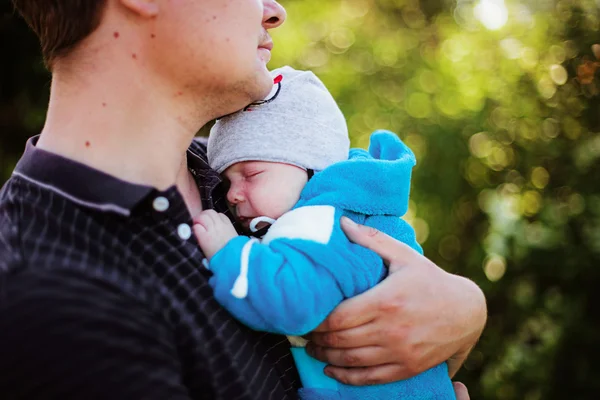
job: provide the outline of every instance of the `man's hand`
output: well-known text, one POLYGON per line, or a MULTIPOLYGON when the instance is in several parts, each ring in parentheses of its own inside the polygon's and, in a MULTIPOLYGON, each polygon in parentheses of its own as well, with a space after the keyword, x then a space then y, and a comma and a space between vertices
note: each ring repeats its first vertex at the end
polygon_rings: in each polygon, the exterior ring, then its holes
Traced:
POLYGON ((238 236, 238 235, 230 220, 223 214, 218 213, 213 210, 204 210, 194 218, 194 223, 193 230, 205 256, 209 260, 232 239, 238 236))
MULTIPOLYGON (((447 273, 427 259, 404 244, 374 229, 359 225, 343 217, 342 226, 349 239, 378 253, 389 265, 389 276, 375 287, 359 296, 346 300, 333 311, 324 323, 311 334, 308 352, 316 358, 330 364, 325 370, 328 375, 344 383, 354 385, 382 384, 414 376, 444 361, 448 361, 450 377, 454 376, 481 334, 486 320, 486 307, 484 295, 474 283, 464 278, 447 273)), ((462 399, 469 399, 465 388, 462 399)), ((458 385, 461 392, 464 385, 458 385)))

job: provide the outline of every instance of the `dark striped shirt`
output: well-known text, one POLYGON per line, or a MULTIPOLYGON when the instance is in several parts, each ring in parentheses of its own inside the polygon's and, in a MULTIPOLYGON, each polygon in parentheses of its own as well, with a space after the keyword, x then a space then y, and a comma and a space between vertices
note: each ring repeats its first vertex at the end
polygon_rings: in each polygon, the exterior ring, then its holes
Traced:
MULTIPOLYGON (((238 323, 216 303, 207 281, 211 274, 201 266, 202 254, 191 232, 192 221, 182 198, 175 187, 162 191, 125 182, 75 162, 36 148, 32 138, 12 177, 0 192, 0 399, 295 399, 299 382, 286 337, 254 332, 238 323)), ((224 187, 218 175, 208 168, 203 144, 194 141, 188 152, 188 165, 198 182, 204 208, 227 212, 224 187)))

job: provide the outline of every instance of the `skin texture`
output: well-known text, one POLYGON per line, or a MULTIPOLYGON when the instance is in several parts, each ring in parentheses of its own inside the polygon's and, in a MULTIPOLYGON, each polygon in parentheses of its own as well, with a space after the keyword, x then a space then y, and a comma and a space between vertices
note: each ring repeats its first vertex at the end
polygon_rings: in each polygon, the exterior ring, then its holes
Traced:
POLYGON ((272 44, 268 31, 281 25, 285 19, 285 10, 273 0, 108 0, 99 26, 69 54, 55 61, 48 114, 39 144, 40 148, 62 155, 128 181, 156 187, 163 190, 176 183, 187 193, 186 202, 198 209, 197 195, 190 186, 186 166, 186 150, 197 131, 210 120, 237 110, 267 95, 273 84, 266 66, 272 44))
POLYGON ((466 386, 463 384, 459 382, 454 382, 453 384, 457 400, 470 400, 470 397, 466 386))
POLYGON ((259 161, 247 161, 232 165, 223 173, 230 183, 227 196, 228 202, 235 207, 235 215, 246 227, 252 218, 262 216, 267 216, 276 220, 292 208, 299 200, 301 192, 308 180, 306 171, 298 167, 289 164, 259 161))
MULTIPOLYGON (((203 107, 213 108, 212 112, 217 116, 236 111, 257 98, 262 98, 269 92, 264 89, 271 81, 266 65, 270 58, 269 44, 271 40, 268 34, 261 24, 263 17, 263 2, 259 0, 173 0, 157 2, 161 15, 149 25, 147 34, 156 36, 139 48, 148 66, 156 75, 169 78, 172 84, 169 89, 173 95, 185 97, 196 92, 202 93, 198 100, 203 107), (212 105, 206 103, 204 99, 212 99, 212 105), (165 49, 169 49, 169 57, 165 57, 165 49)), ((145 0, 137 2, 145 4, 145 0)))
MULTIPOLYGON (((226 198, 233 208, 236 216, 246 229, 253 218, 263 216, 277 219, 290 210, 298 201, 302 190, 306 184, 308 179, 306 171, 290 164, 259 161, 247 161, 233 164, 223 172, 230 184, 226 198)), ((205 256, 209 260, 233 238, 238 236, 231 223, 226 217, 211 210, 205 210, 197 216, 195 220, 194 231, 205 256)))
POLYGON ((220 214, 213 210, 204 210, 195 218, 194 223, 193 230, 205 257, 209 260, 219 251, 232 239, 238 236, 236 231, 231 222, 224 214, 220 214))

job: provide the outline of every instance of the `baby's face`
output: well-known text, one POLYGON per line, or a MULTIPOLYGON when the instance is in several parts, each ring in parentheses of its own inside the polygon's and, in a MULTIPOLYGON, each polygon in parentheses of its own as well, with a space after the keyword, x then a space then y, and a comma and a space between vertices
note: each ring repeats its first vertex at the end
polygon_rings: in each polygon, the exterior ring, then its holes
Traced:
POLYGON ((230 182, 230 187, 227 194, 227 199, 234 207, 236 216, 246 229, 254 217, 265 216, 276 219, 291 209, 298 201, 301 193, 308 180, 307 172, 303 169, 292 165, 281 163, 258 161, 245 161, 233 165, 224 171, 224 175, 230 182))

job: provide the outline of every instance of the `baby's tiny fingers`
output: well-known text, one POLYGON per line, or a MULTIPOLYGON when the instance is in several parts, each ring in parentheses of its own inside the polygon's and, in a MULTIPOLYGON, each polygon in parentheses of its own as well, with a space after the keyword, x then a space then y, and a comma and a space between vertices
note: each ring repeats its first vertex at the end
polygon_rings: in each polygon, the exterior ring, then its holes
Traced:
POLYGON ((219 218, 217 214, 214 210, 206 210, 201 212, 201 213, 197 215, 194 222, 203 225, 206 229, 210 229, 214 227, 218 221, 220 219, 219 218))
POLYGON ((212 219, 217 214, 214 210, 210 209, 208 210, 204 210, 199 213, 194 219, 194 221, 201 219, 212 219))
POLYGON ((193 226, 193 230, 196 235, 198 236, 199 234, 202 235, 202 234, 207 232, 207 230, 204 225, 203 225, 200 223, 195 223, 193 226))
POLYGON ((224 214, 223 213, 219 213, 218 216, 219 217, 221 222, 225 224, 231 224, 231 222, 229 218, 224 214))

